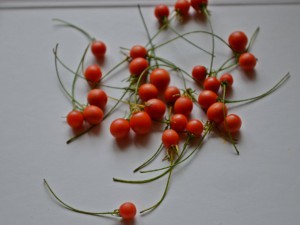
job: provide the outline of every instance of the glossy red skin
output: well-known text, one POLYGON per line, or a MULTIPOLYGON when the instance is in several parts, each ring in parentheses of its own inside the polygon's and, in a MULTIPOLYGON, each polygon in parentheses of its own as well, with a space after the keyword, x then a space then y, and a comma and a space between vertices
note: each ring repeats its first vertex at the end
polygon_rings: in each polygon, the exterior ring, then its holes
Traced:
POLYGON ((84 118, 82 112, 77 110, 72 110, 74 111, 69 112, 67 116, 67 122, 69 126, 75 129, 78 128, 82 127, 84 120, 84 118))
POLYGON ((106 52, 106 46, 104 42, 100 41, 94 41, 91 46, 91 50, 93 54, 96 58, 100 58, 104 56, 106 52))
POLYGON ((147 83, 145 83, 140 86, 138 90, 138 94, 141 100, 144 101, 144 102, 154 98, 156 98, 158 97, 158 93, 159 93, 157 88, 153 84, 147 83))
POLYGON ((206 110, 207 109, 214 103, 217 102, 218 96, 215 92, 209 90, 205 90, 201 92, 198 97, 198 102, 201 107, 202 108, 206 110))
POLYGON ((193 109, 193 103, 191 99, 189 97, 185 96, 181 96, 175 101, 173 109, 175 114, 184 114, 185 116, 189 116, 193 109))
POLYGON ((107 103, 108 99, 107 95, 103 90, 99 89, 93 89, 88 93, 87 98, 87 100, 90 105, 94 105, 97 106, 103 110, 104 110, 105 107, 107 103))
POLYGON ((140 57, 142 58, 146 58, 147 54, 147 50, 144 46, 140 45, 135 45, 131 48, 130 52, 130 56, 132 59, 140 57))
POLYGON ((160 4, 156 6, 154 12, 156 18, 160 21, 162 21, 169 16, 169 10, 168 6, 163 4, 160 4))
POLYGON ((221 82, 215 77, 207 77, 204 81, 203 86, 205 90, 210 90, 216 93, 217 93, 220 87, 221 82))
POLYGON ((175 114, 171 116, 170 121, 170 127, 174 130, 178 132, 183 132, 186 128, 188 121, 185 115, 181 114, 175 114))
POLYGON ((149 133, 151 129, 152 123, 150 116, 146 112, 142 111, 135 113, 131 116, 130 121, 130 126, 133 131, 137 134, 141 135, 149 133))
POLYGON ((187 16, 189 12, 190 6, 190 2, 186 0, 177 0, 174 6, 175 11, 176 11, 182 16, 187 16))
POLYGON ((246 50, 247 42, 248 44, 248 39, 245 33, 241 31, 236 31, 232 33, 231 33, 228 39, 228 41, 229 45, 234 52, 236 52, 240 53, 245 51, 246 50))
POLYGON ((231 115, 227 115, 225 119, 222 123, 222 129, 227 132, 234 133, 238 132, 240 129, 242 125, 242 121, 239 116, 238 116, 235 114, 229 114, 231 115))
POLYGON ((119 118, 113 121, 112 122, 110 126, 110 131, 113 137, 114 136, 116 138, 124 138, 128 136, 130 131, 130 126, 129 121, 123 118, 119 118))
POLYGON ((179 137, 178 133, 174 130, 172 129, 167 129, 169 130, 165 130, 162 135, 162 141, 165 147, 166 148, 170 148, 170 147, 178 145, 179 141, 179 137))
POLYGON ((201 65, 196 65, 198 66, 193 67, 192 73, 192 77, 197 81, 199 82, 203 82, 205 80, 207 73, 207 71, 206 67, 205 67, 201 65))
POLYGON ((170 82, 170 75, 168 71, 164 69, 160 68, 156 68, 151 72, 149 77, 150 81, 150 83, 157 87, 157 89, 161 91, 162 90, 166 89, 170 82))
POLYGON ((164 102, 159 99, 156 98, 148 100, 145 104, 145 109, 144 107, 145 112, 147 112, 151 118, 151 119, 158 120, 162 119, 166 111, 166 106, 164 102))
POLYGON ((189 121, 188 122, 186 126, 186 131, 193 135, 195 137, 200 137, 203 131, 204 127, 201 121, 196 119, 193 119, 189 121))
POLYGON ((134 219, 134 218, 136 214, 136 207, 133 203, 129 202, 126 202, 122 204, 119 208, 119 215, 125 220, 130 220, 134 219))
POLYGON ((88 105, 83 111, 83 116, 84 118, 89 124, 94 125, 98 124, 102 121, 103 117, 103 111, 99 107, 92 105, 88 105))
POLYGON ((209 121, 212 121, 216 123, 221 123, 227 115, 228 111, 227 107, 224 103, 218 102, 217 102, 213 104, 208 108, 207 113, 206 112, 209 121))
POLYGON ((147 60, 145 58, 139 57, 134 59, 129 63, 129 70, 132 76, 140 76, 143 72, 144 71, 148 68, 149 64, 147 60))
POLYGON ((102 73, 101 69, 98 65, 94 64, 95 65, 91 65, 87 67, 84 73, 84 75, 87 81, 90 82, 95 83, 99 82, 102 77, 102 73))
POLYGON ((231 74, 227 73, 226 73, 222 75, 221 74, 220 81, 220 82, 224 84, 228 87, 231 87, 233 83, 233 78, 231 74))
POLYGON ((168 86, 165 90, 164 95, 164 99, 167 104, 174 104, 174 103, 180 96, 180 91, 177 87, 173 86, 168 86))
POLYGON ((193 8, 197 11, 201 11, 203 6, 207 6, 208 2, 208 0, 191 0, 191 4, 192 8, 193 8))
POLYGON ((241 54, 239 58, 239 66, 243 69, 247 71, 253 70, 255 68, 257 59, 255 57, 253 54, 247 52, 242 54, 241 54))

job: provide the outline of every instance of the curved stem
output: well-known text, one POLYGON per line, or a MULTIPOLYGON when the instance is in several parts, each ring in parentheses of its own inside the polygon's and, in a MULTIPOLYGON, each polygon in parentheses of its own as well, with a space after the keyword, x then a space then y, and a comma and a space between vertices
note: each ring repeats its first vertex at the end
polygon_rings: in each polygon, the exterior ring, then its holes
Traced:
POLYGON ((72 211, 79 213, 91 215, 112 215, 119 216, 118 214, 118 210, 117 210, 110 212, 94 212, 84 211, 73 207, 69 205, 60 199, 55 193, 50 186, 46 180, 47 179, 44 179, 44 183, 49 191, 58 202, 65 208, 72 211))
POLYGON ((260 99, 266 96, 267 96, 272 93, 280 87, 290 76, 290 75, 288 72, 284 77, 269 90, 266 92, 260 95, 254 97, 238 100, 229 100, 225 99, 225 103, 235 103, 248 102, 252 102, 260 99))
POLYGON ((168 190, 170 183, 171 178, 173 169, 174 161, 173 157, 171 156, 170 164, 170 168, 168 177, 167 182, 165 187, 164 192, 161 198, 157 203, 150 207, 139 212, 142 213, 140 214, 151 211, 158 207, 163 201, 168 191, 168 190))
POLYGON ((210 70, 209 74, 211 75, 213 66, 214 59, 214 55, 213 57, 215 50, 215 40, 214 33, 212 25, 210 18, 210 16, 208 12, 206 7, 203 7, 203 11, 205 14, 208 20, 208 22, 212 35, 212 55, 210 65, 209 72, 210 70))
POLYGON ((139 166, 135 169, 134 170, 133 172, 136 172, 150 164, 161 152, 163 148, 163 144, 161 143, 159 147, 155 153, 146 161, 141 165, 139 166))
POLYGON ((95 38, 94 38, 87 32, 83 29, 75 25, 64 20, 58 19, 59 18, 55 18, 51 20, 58 22, 59 22, 65 25, 73 28, 79 31, 83 34, 88 38, 90 42, 95 40, 95 38))
MULTIPOLYGON (((71 100, 73 104, 73 99, 74 101, 77 105, 78 108, 83 109, 83 107, 77 100, 73 98, 71 94, 68 92, 63 83, 60 77, 60 75, 58 69, 57 61, 57 57, 55 57, 55 68, 57 77, 60 84, 63 90, 67 96, 71 99, 71 100)), ((57 55, 58 47, 58 43, 55 48, 53 50, 54 55, 57 55)))

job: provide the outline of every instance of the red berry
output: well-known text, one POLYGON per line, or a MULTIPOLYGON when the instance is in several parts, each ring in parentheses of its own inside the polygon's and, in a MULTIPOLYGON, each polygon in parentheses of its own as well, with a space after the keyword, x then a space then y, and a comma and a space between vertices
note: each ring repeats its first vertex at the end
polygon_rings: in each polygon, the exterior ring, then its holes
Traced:
POLYGON ((190 98, 186 96, 181 96, 175 101, 174 106, 174 113, 177 114, 184 114, 186 116, 190 115, 190 114, 192 111, 193 107, 193 103, 191 99, 192 98, 190 98))
POLYGON ((99 89, 93 89, 88 93, 87 98, 87 100, 90 105, 94 105, 97 106, 103 110, 105 107, 107 103, 108 98, 106 93, 103 90, 99 89))
POLYGON ((208 0, 191 0, 191 6, 197 11, 202 11, 203 7, 206 7, 208 3, 208 0))
POLYGON ((239 58, 239 64, 242 69, 249 71, 249 70, 253 70, 255 68, 257 59, 255 57, 253 54, 247 52, 242 54, 241 54, 239 58))
POLYGON ((227 132, 234 133, 238 132, 240 130, 242 123, 242 119, 241 121, 240 117, 235 114, 230 114, 229 116, 228 114, 222 124, 222 128, 227 132))
POLYGON ((218 95, 214 92, 209 90, 205 90, 201 92, 198 97, 198 102, 201 107, 201 108, 205 109, 205 110, 209 108, 209 106, 210 106, 217 101, 218 97, 218 95))
POLYGON ((228 87, 231 87, 233 83, 233 78, 231 74, 227 73, 226 73, 222 75, 221 74, 220 80, 221 84, 225 84, 227 88, 228 87))
POLYGON ((82 127, 84 120, 84 118, 82 112, 77 110, 72 110, 74 111, 69 112, 67 116, 67 123, 68 123, 70 127, 74 128, 78 128, 82 127))
POLYGON ((103 112, 99 107, 92 105, 88 105, 83 111, 83 116, 84 118, 89 124, 94 125, 98 124, 102 121, 103 117, 103 112))
POLYGON ((130 56, 132 59, 140 57, 145 58, 146 58, 147 54, 147 49, 143 46, 139 45, 135 45, 131 48, 130 52, 130 56))
POLYGON ((133 131, 137 134, 142 135, 150 132, 152 124, 152 122, 150 117, 147 113, 143 111, 139 111, 139 112, 133 114, 130 119, 130 126, 133 131))
POLYGON ((217 102, 213 104, 208 108, 207 113, 208 120, 218 123, 222 122, 226 116, 228 111, 226 105, 224 103, 220 102, 217 102))
POLYGON ((210 90, 216 93, 218 92, 220 85, 221 84, 219 80, 215 77, 207 77, 204 82, 203 85, 204 89, 206 90, 210 90))
POLYGON ((127 137, 130 131, 130 126, 129 121, 123 118, 118 118, 111 123, 110 127, 110 131, 113 137, 114 136, 116 138, 122 138, 127 137))
POLYGON ((91 50, 93 54, 96 58, 100 58, 104 56, 106 52, 106 46, 104 42, 100 41, 94 41, 91 45, 91 50))
POLYGON ((174 130, 178 132, 183 132, 186 128, 188 121, 185 115, 181 114, 175 114, 171 116, 170 121, 170 127, 174 130))
POLYGON ((163 90, 169 85, 170 81, 170 75, 168 71, 164 69, 160 68, 155 68, 150 74, 150 83, 157 87, 158 90, 163 90))
POLYGON ((162 135, 162 141, 165 147, 166 148, 170 148, 170 147, 178 145, 179 141, 179 136, 177 132, 171 129, 167 129, 169 130, 165 130, 162 135))
POLYGON ((138 94, 141 100, 144 101, 144 102, 153 98, 157 98, 158 96, 158 90, 154 85, 149 83, 145 83, 140 86, 138 90, 138 94))
POLYGON ((87 67, 84 73, 84 75, 87 81, 92 83, 96 83, 99 82, 102 76, 102 72, 100 67, 98 65, 94 64, 95 65, 91 65, 87 67))
POLYGON ((139 76, 144 72, 145 72, 149 65, 148 61, 144 58, 140 57, 136 58, 135 58, 130 62, 129 66, 129 70, 132 76, 139 76))
POLYGON ((196 119, 191 119, 193 120, 188 121, 186 128, 186 131, 190 133, 191 134, 196 137, 200 137, 202 133, 204 128, 202 123, 201 121, 196 119))
POLYGON ((190 2, 186 0, 177 0, 174 7, 176 12, 178 12, 181 16, 185 16, 188 15, 189 10, 190 6, 190 2))
POLYGON ((169 10, 168 6, 163 4, 160 4, 156 6, 154 12, 155 16, 159 21, 163 21, 168 18, 169 14, 169 10))
POLYGON ((228 41, 229 45, 233 51, 238 52, 243 52, 247 49, 246 48, 248 41, 248 39, 245 33, 241 31, 236 31, 232 33, 231 33, 228 39, 228 41))
POLYGON ((174 103, 180 96, 180 91, 177 87, 173 86, 168 86, 165 91, 164 94, 164 99, 167 104, 174 104, 174 103))
POLYGON ((136 213, 136 207, 133 203, 129 202, 126 202, 122 204, 119 208, 119 215, 125 220, 131 220, 135 217, 136 213))
POLYGON ((205 79, 207 74, 207 70, 206 67, 205 67, 201 65, 198 65, 194 67, 192 71, 192 75, 195 80, 199 82, 203 82, 205 79))
POLYGON ((160 120, 164 115, 166 110, 166 106, 164 102, 159 99, 155 98, 148 100, 145 104, 145 109, 144 107, 145 112, 147 112, 151 118, 151 119, 160 120))

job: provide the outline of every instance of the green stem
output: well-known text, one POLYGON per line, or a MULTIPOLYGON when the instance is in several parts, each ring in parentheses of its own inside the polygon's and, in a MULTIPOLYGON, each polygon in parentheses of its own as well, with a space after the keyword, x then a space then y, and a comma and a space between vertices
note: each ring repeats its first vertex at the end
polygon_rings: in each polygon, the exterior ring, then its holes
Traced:
POLYGON ((288 72, 284 77, 269 90, 266 92, 260 95, 250 98, 238 100, 229 100, 225 99, 225 103, 236 103, 249 102, 253 102, 258 100, 269 95, 279 88, 281 85, 287 81, 288 78, 289 80, 290 75, 288 72))
POLYGON ((65 208, 72 211, 79 213, 91 215, 110 215, 119 216, 118 211, 119 210, 115 210, 111 212, 94 212, 84 211, 73 207, 69 205, 63 201, 57 196, 48 183, 44 178, 44 183, 47 188, 49 191, 58 202, 65 208))
POLYGON ((169 173, 166 185, 164 191, 164 192, 161 198, 157 203, 150 207, 139 212, 142 213, 140 214, 151 211, 158 207, 163 201, 164 200, 169 188, 171 178, 173 169, 174 161, 173 157, 171 155, 170 168, 169 173))
POLYGON ((246 51, 249 51, 253 44, 255 39, 256 39, 257 36, 260 29, 258 26, 255 31, 251 37, 246 51))
MULTIPOLYGON (((57 61, 57 57, 55 57, 55 68, 57 77, 60 84, 63 90, 67 96, 71 99, 71 100, 73 104, 73 100, 77 105, 76 106, 80 109, 82 110, 83 108, 83 106, 77 101, 72 96, 67 90, 64 85, 60 77, 60 75, 58 69, 57 61)), ((54 55, 57 55, 58 47, 58 43, 55 48, 53 50, 54 55)))
POLYGON ((65 25, 73 28, 79 31, 86 36, 89 40, 91 42, 95 40, 95 38, 94 38, 87 32, 83 29, 73 24, 66 21, 59 19, 55 18, 51 20, 58 22, 59 22, 65 25))
POLYGON ((210 70, 209 74, 211 75, 213 66, 214 59, 214 55, 213 57, 215 50, 215 40, 214 33, 212 25, 210 18, 209 12, 208 12, 206 7, 203 7, 203 11, 206 16, 208 20, 208 23, 211 31, 212 37, 212 55, 210 65, 209 72, 210 70))
POLYGON ((72 85, 72 101, 73 109, 76 109, 75 92, 75 87, 78 75, 77 77, 77 75, 81 67, 83 68, 84 60, 88 49, 90 45, 88 43, 87 47, 86 47, 81 59, 77 69, 75 73, 72 85))
POLYGON ((118 63, 104 75, 98 83, 100 82, 105 78, 111 73, 125 62, 128 61, 129 58, 128 57, 124 59, 118 63))
POLYGON ((136 172, 150 164, 161 152, 163 148, 163 144, 161 143, 159 147, 155 153, 146 161, 141 165, 139 166, 135 169, 134 170, 133 172, 136 172))

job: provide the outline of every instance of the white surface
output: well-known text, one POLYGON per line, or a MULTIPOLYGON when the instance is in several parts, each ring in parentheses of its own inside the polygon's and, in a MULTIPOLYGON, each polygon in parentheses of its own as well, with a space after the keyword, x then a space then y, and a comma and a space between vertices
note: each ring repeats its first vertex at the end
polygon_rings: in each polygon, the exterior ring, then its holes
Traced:
MULTIPOLYGON (((0 83, 1 119, 0 141, 1 145, 0 168, 0 222, 5 225, 26 224, 34 225, 87 224, 123 224, 116 220, 77 214, 60 207, 49 195, 41 180, 46 177, 54 189, 65 201, 79 208, 95 211, 114 210, 121 203, 129 200, 135 202, 140 210, 149 206, 161 197, 165 179, 147 185, 132 185, 113 183, 111 177, 138 179, 145 177, 130 171, 148 158, 157 147, 160 136, 159 131, 141 139, 132 138, 124 146, 116 143, 107 130, 111 120, 128 109, 124 105, 115 115, 104 121, 100 129, 85 136, 70 145, 64 143, 72 134, 62 118, 72 107, 64 96, 56 78, 52 50, 56 43, 60 44, 60 54, 67 64, 75 68, 87 43, 86 39, 74 30, 56 25, 50 20, 55 17, 70 21, 81 26, 106 42, 108 46, 108 54, 102 70, 106 71, 122 58, 119 52, 119 46, 129 47, 134 44, 146 43, 146 36, 136 7, 131 8, 37 9, 2 9, 0 13, 0 60, 1 70, 0 83)), ((230 32, 241 28, 250 36, 258 25, 261 29, 252 51, 259 59, 255 75, 249 77, 238 70, 234 71, 235 83, 233 100, 254 96, 268 90, 287 72, 291 73, 290 80, 269 97, 254 103, 230 108, 230 112, 241 115, 243 123, 239 144, 240 156, 235 155, 231 145, 213 136, 208 139, 194 159, 175 171, 169 193, 160 207, 150 214, 138 217, 132 224, 138 225, 151 224, 163 225, 167 224, 248 225, 283 224, 298 225, 300 220, 300 181, 299 112, 299 60, 300 44, 299 21, 300 5, 270 6, 211 6, 212 20, 215 32, 226 39, 230 32)), ((169 46, 173 50, 161 49, 160 54, 175 61, 188 70, 195 64, 209 62, 208 56, 192 48, 181 40, 169 46)), ((153 16, 153 8, 142 8, 152 35, 158 26, 153 16)), ((126 68, 106 82, 114 84, 127 77, 129 72, 126 68)), ((199 27, 206 29, 203 23, 194 24, 193 20, 183 28, 178 25, 177 30, 181 32, 199 27)), ((194 36, 192 40, 206 40, 204 48, 210 49, 210 37, 194 36)), ((80 98, 84 99, 84 94, 88 89, 84 83, 78 82, 80 98)), ((217 44, 218 54, 226 57, 230 53, 217 44)), ((73 78, 67 73, 61 73, 68 86, 73 78)), ((159 158, 152 167, 161 165, 159 158)), ((88 56, 87 63, 93 63, 92 57, 88 56)), ((109 93, 113 96, 119 96, 118 92, 109 93)), ((114 103, 109 101, 108 107, 114 103)))

